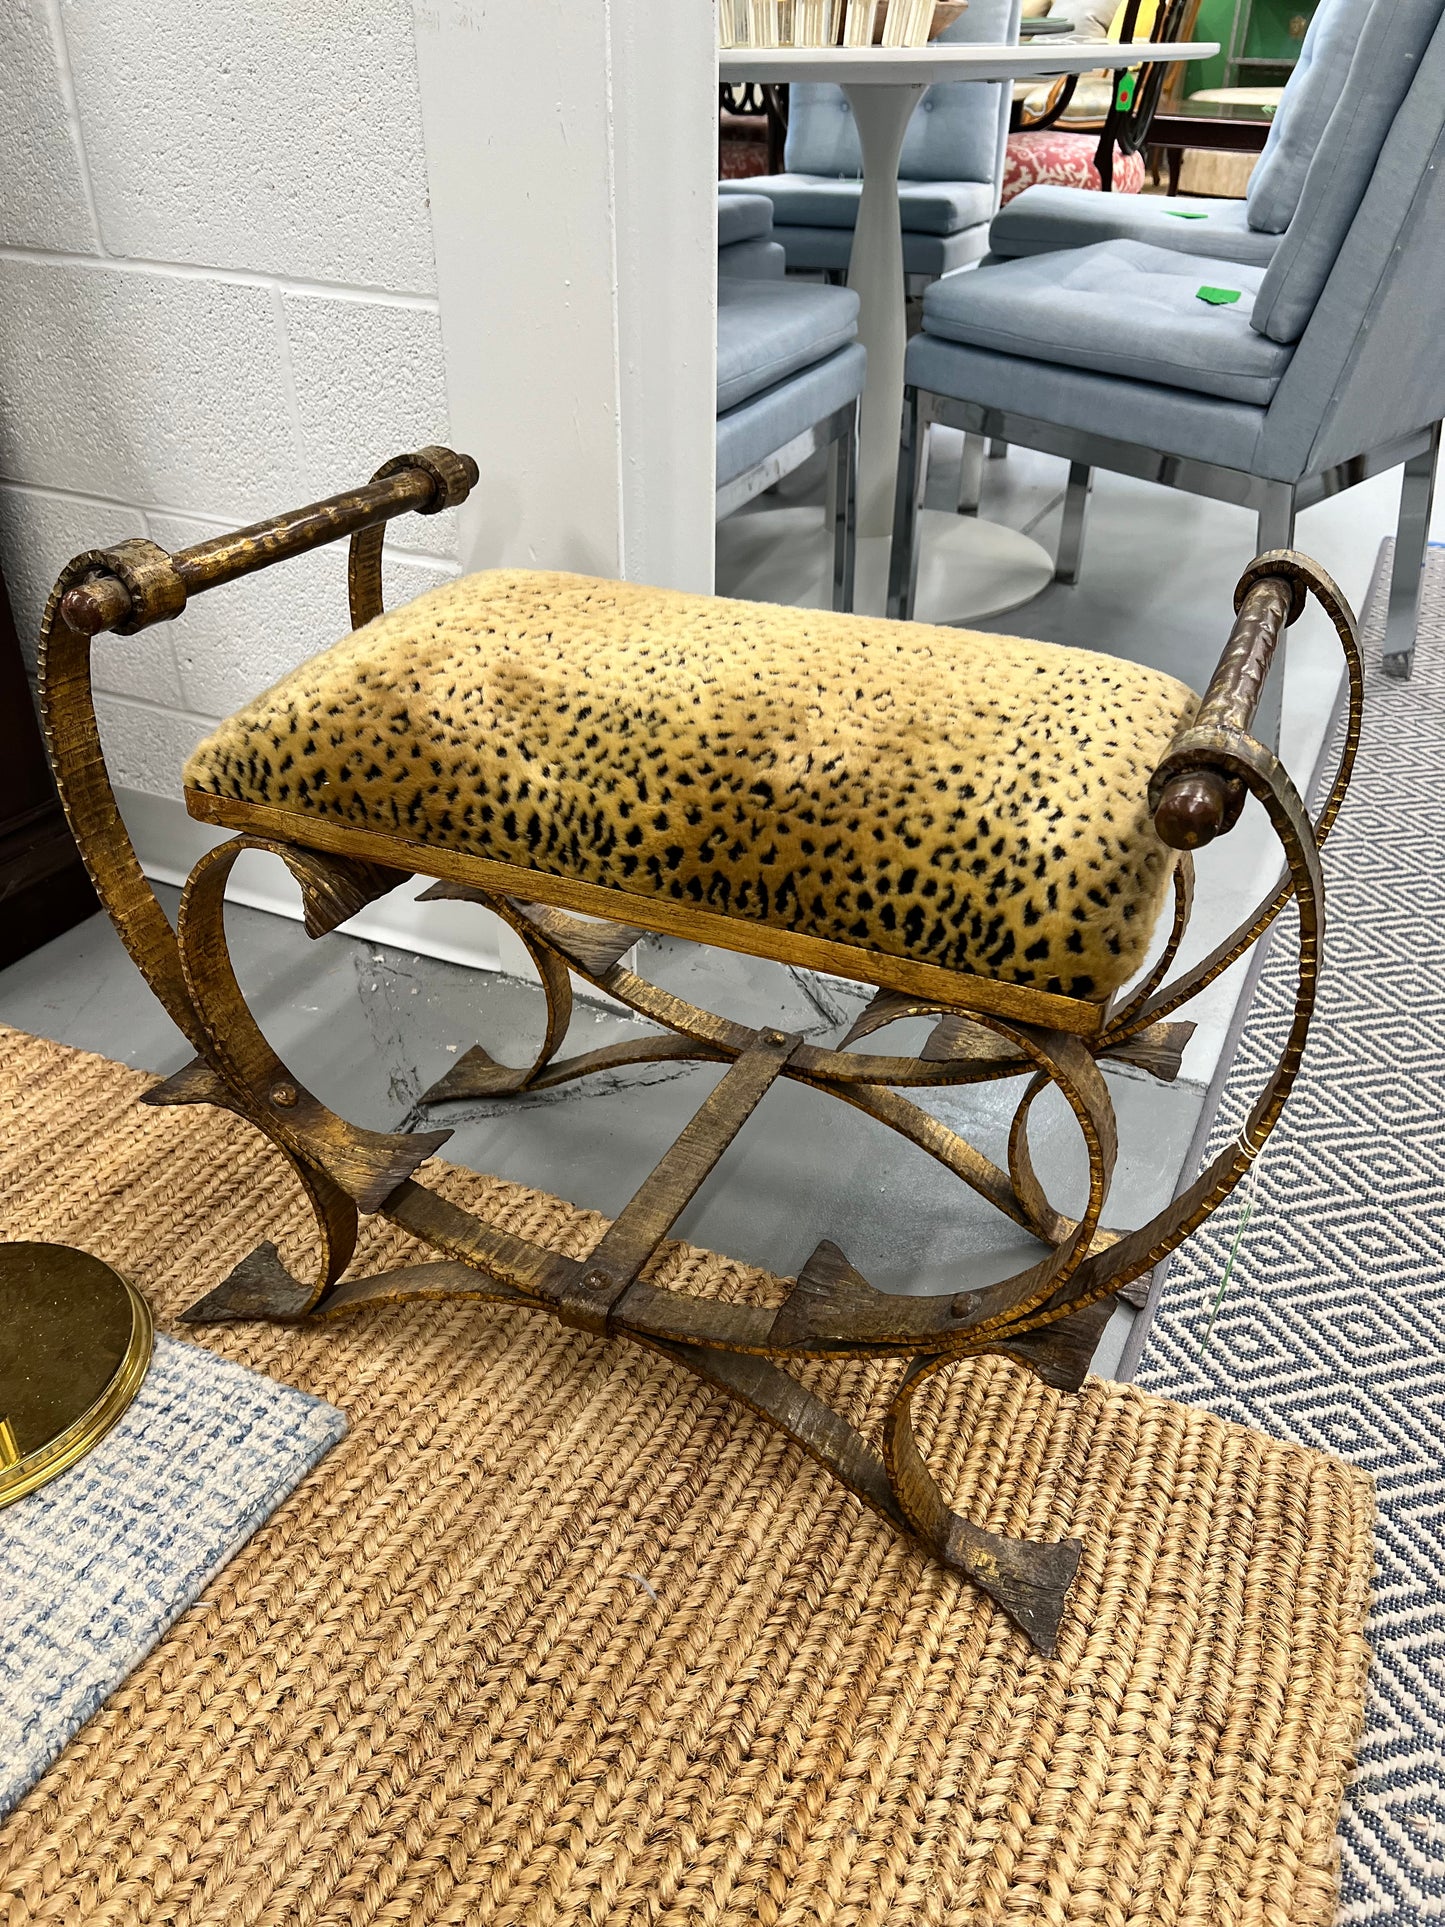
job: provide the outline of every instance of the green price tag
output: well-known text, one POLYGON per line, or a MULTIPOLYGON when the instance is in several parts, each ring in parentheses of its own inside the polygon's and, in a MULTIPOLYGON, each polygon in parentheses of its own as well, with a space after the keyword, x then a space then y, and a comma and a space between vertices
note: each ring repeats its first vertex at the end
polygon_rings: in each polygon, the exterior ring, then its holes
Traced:
POLYGON ((1121 80, 1117 89, 1116 104, 1119 112, 1126 113, 1132 105, 1137 83, 1137 76, 1131 73, 1126 73, 1121 80))
POLYGON ((1236 303, 1241 297, 1241 291, 1209 286, 1203 286, 1197 290, 1197 298, 1211 305, 1221 306, 1236 303))
POLYGON ((1172 218, 1177 218, 1189 220, 1203 220, 1208 218, 1207 212, 1203 211, 1176 209, 1165 209, 1165 213, 1172 218))

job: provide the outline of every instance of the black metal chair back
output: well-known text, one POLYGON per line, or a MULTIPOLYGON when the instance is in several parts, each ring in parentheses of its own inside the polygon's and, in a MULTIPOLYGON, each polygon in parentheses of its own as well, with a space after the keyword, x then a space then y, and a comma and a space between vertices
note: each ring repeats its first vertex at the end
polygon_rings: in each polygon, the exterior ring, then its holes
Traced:
MULTIPOLYGON (((1111 192, 1116 150, 1130 156, 1140 152, 1147 139, 1168 69, 1167 63, 1152 62, 1118 72, 1095 158, 1102 189, 1111 192)), ((1152 45, 1187 37, 1199 9, 1199 0, 1163 0, 1157 10, 1149 38, 1152 45)), ((1126 42, 1134 40, 1141 0, 1128 0, 1119 38, 1126 42)))

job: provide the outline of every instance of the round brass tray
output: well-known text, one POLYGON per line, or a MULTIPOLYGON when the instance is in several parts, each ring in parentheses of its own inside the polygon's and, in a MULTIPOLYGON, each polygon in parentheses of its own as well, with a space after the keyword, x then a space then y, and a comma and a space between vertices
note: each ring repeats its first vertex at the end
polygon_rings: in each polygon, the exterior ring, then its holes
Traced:
POLYGON ((153 1324, 146 1301, 113 1269, 88 1253, 65 1246, 39 1243, 0 1243, 0 1508, 28 1494, 77 1463, 104 1436, 130 1404, 144 1378, 152 1353, 153 1324))

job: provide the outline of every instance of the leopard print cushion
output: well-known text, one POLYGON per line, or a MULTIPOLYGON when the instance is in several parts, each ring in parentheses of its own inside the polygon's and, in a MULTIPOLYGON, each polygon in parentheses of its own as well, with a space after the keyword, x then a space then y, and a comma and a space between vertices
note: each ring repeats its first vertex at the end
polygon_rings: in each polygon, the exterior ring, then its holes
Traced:
POLYGON ((193 789, 329 819, 947 967, 1093 999, 1121 986, 1143 962, 1174 859, 1154 833, 1146 802, 1147 779, 1196 698, 1172 678, 1112 657, 1015 638, 677 593, 563 574, 500 570, 456 580, 384 615, 303 665, 220 727, 189 759, 185 782, 193 789))

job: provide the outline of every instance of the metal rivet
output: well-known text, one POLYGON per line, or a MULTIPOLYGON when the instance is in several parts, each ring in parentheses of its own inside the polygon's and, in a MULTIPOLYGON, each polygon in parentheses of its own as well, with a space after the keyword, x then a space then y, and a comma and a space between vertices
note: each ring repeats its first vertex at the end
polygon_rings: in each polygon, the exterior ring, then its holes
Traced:
POLYGON ((615 1282, 611 1275, 601 1270, 591 1270, 585 1274, 581 1281, 583 1289, 595 1293, 602 1293, 612 1290, 615 1282))
POLYGON ((287 1081, 280 1081, 271 1088, 270 1095, 271 1103, 276 1107, 289 1109, 295 1106, 298 1100, 298 1092, 295 1085, 287 1081))
POLYGON ((977 1309, 977 1296, 971 1292, 955 1296, 951 1301, 949 1309, 952 1316, 960 1319, 970 1317, 977 1309))
POLYGON ((772 1047, 781 1047, 786 1041, 784 1034, 777 1030, 768 1030, 763 1033, 763 1042, 772 1047))

